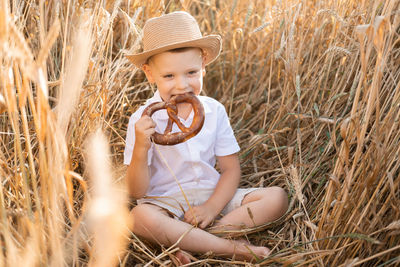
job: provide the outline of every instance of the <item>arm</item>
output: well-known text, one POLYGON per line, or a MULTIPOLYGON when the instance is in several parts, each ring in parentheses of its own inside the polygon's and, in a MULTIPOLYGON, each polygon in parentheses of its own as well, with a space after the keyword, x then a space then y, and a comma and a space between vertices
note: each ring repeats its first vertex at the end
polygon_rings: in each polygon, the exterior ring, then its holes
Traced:
POLYGON ((190 210, 186 212, 184 217, 185 221, 194 225, 198 223, 200 228, 204 228, 208 226, 214 219, 223 209, 230 200, 231 200, 235 193, 239 184, 240 178, 240 163, 237 154, 231 154, 233 155, 223 156, 217 157, 221 172, 221 175, 213 193, 210 197, 204 204, 199 206, 193 207, 194 217, 190 210))
POLYGON ((135 125, 135 143, 130 164, 127 169, 126 179, 128 190, 129 195, 135 198, 140 198, 144 196, 147 191, 150 181, 148 165, 148 151, 151 146, 151 142, 150 137, 155 131, 155 124, 153 120, 148 116, 144 116, 137 121, 135 125))

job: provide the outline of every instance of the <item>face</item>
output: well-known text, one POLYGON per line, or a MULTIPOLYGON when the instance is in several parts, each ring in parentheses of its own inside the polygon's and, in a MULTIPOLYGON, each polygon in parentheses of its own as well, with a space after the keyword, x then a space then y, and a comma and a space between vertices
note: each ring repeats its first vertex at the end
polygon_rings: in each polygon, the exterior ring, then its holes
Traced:
POLYGON ((164 52, 156 55, 151 58, 148 64, 144 64, 143 69, 149 82, 156 84, 161 96, 164 101, 169 101, 171 96, 188 92, 191 92, 198 96, 201 91, 203 83, 203 77, 205 73, 204 62, 201 51, 199 48, 194 48, 178 52, 164 52))

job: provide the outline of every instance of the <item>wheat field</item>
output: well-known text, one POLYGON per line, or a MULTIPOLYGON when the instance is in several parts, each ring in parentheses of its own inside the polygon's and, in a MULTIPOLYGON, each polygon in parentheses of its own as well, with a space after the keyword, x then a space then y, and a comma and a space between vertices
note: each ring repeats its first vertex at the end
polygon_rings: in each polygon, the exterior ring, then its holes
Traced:
MULTIPOLYGON (((128 230, 133 222, 128 220, 129 209, 133 204, 126 194, 124 183, 125 168, 122 163, 128 117, 156 90, 146 82, 142 72, 129 63, 123 54, 140 51, 142 27, 148 18, 178 10, 186 10, 196 18, 204 34, 221 34, 223 41, 223 51, 218 60, 207 67, 203 94, 216 98, 225 105, 241 149, 242 187, 279 185, 286 189, 290 197, 290 210, 278 221, 259 227, 229 233, 250 239, 253 243, 271 248, 273 254, 256 264, 268 266, 400 266, 400 45, 400 0, 394 0, 227 0, 170 0, 140 1, 134 0, 84 1, 2 0, 0 10, 0 179, 0 242, 2 246, 0 266, 174 266, 174 252, 178 247, 160 247, 141 240, 128 230)), ((193 266, 242 266, 251 264, 238 261, 231 261, 210 254, 194 256, 193 266)))

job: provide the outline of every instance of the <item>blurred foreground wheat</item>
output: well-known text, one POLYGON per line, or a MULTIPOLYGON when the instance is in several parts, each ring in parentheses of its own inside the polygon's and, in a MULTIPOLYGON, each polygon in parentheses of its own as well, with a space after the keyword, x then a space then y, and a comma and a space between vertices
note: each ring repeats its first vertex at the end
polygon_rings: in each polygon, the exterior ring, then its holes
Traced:
MULTIPOLYGON (((131 223, 127 217, 129 204, 125 197, 122 160, 126 127, 130 114, 152 94, 154 90, 123 56, 124 51, 140 50, 141 27, 147 18, 176 10, 187 10, 196 17, 204 34, 217 33, 223 36, 223 54, 207 70, 204 93, 221 101, 226 107, 241 148, 241 159, 243 174, 242 187, 280 185, 287 189, 291 198, 291 210, 278 222, 252 229, 246 229, 234 234, 245 235, 255 243, 272 248, 272 256, 259 263, 271 266, 395 266, 400 264, 400 150, 400 4, 398 0, 300 1, 218 1, 75 1, 3 0, 0 9, 0 165, 0 232, 2 248, 0 266, 127 266, 153 264, 169 266, 172 262, 169 249, 148 244, 128 232, 131 223)), ((211 255, 196 255, 196 266, 234 264, 211 255)))

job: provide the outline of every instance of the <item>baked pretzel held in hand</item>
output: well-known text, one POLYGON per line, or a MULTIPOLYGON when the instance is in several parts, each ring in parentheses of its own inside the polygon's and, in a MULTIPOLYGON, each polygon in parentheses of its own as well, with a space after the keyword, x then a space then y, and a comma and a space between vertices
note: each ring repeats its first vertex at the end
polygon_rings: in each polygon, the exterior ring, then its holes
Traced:
POLYGON ((157 111, 165 108, 169 117, 166 129, 165 128, 164 134, 162 134, 155 132, 152 137, 154 143, 162 145, 173 145, 181 143, 193 137, 199 133, 204 123, 204 110, 203 106, 196 96, 192 93, 186 93, 177 95, 171 97, 169 102, 159 102, 153 103, 146 107, 143 111, 142 116, 146 115, 151 117, 153 113, 157 111), (186 102, 191 104, 194 112, 193 120, 189 128, 185 127, 179 119, 178 114, 177 104, 186 102), (171 133, 172 129, 173 123, 176 123, 179 128, 182 132, 171 133))

